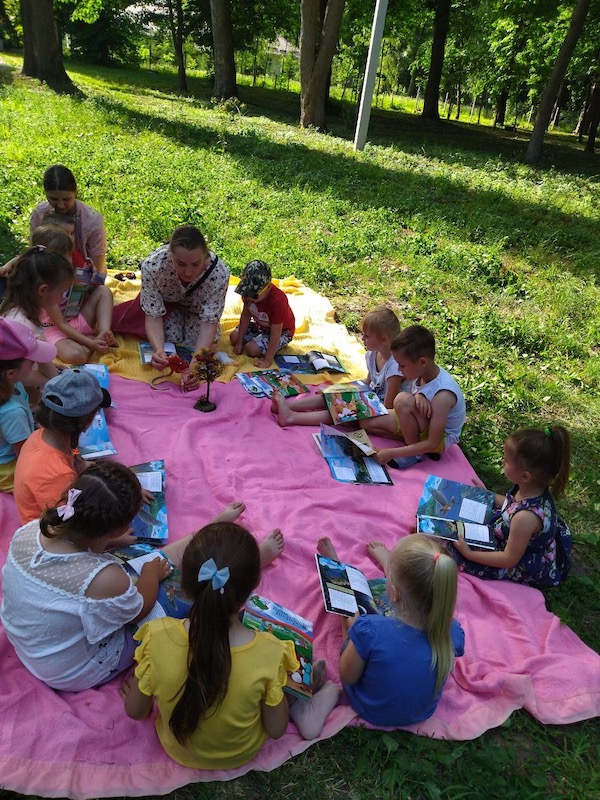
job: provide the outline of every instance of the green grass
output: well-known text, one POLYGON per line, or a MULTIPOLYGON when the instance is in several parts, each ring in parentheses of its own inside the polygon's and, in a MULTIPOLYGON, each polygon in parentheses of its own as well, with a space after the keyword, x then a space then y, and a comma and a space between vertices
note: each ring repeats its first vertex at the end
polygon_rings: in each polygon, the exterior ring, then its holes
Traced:
MULTIPOLYGON (((591 646, 600 650, 599 514, 600 412, 600 294, 597 269, 600 262, 599 157, 583 155, 568 135, 551 135, 542 169, 523 165, 526 137, 455 121, 425 126, 417 115, 374 110, 368 147, 358 155, 351 150, 355 108, 335 101, 327 137, 297 128, 298 98, 294 93, 242 86, 242 107, 211 104, 209 83, 192 75, 190 97, 178 97, 172 72, 107 70, 69 64, 69 72, 83 93, 81 97, 61 97, 5 68, 0 99, 0 257, 11 258, 25 242, 30 211, 42 197, 41 175, 49 163, 66 162, 78 177, 81 198, 103 212, 109 233, 109 267, 130 267, 168 237, 176 223, 196 223, 236 274, 249 258, 265 258, 280 278, 293 273, 330 297, 341 320, 356 331, 365 311, 379 302, 390 303, 405 323, 421 322, 436 331, 440 362, 451 369, 465 390, 469 409, 462 447, 490 489, 506 488, 501 470, 502 440, 521 425, 559 421, 571 429, 574 445, 572 482, 560 507, 575 535, 575 566, 565 586, 546 592, 547 604, 591 646)), ((174 793, 176 798, 294 797, 335 798, 574 798, 600 796, 597 720, 564 727, 543 727, 520 711, 503 727, 467 743, 431 741, 403 733, 347 731, 267 775, 253 774, 229 784, 196 785, 174 793)), ((4 60, 15 69, 20 60, 7 55, 4 60)))

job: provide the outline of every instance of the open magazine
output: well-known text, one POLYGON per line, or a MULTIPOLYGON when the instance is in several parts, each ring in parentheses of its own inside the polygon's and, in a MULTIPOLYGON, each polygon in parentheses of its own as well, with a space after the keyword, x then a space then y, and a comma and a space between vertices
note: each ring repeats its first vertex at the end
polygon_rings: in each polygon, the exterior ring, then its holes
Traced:
POLYGON ((289 675, 284 691, 294 696, 307 700, 312 694, 313 634, 313 627, 312 622, 276 603, 257 594, 253 594, 247 601, 243 610, 242 624, 249 629, 257 631, 265 631, 271 633, 281 641, 292 641, 300 667, 298 671, 289 675))
POLYGON ((343 483, 392 485, 393 482, 386 467, 377 463, 373 457, 365 454, 375 452, 365 431, 347 432, 322 424, 319 433, 314 433, 313 438, 323 457, 327 462, 334 479, 343 483))
POLYGON ((282 369, 289 370, 299 374, 315 374, 322 371, 330 371, 338 373, 345 373, 346 371, 338 358, 334 355, 315 350, 311 350, 305 354, 296 355, 288 354, 276 354, 274 358, 276 365, 282 369))
MULTIPOLYGON (((81 457, 87 460, 118 454, 111 441, 104 409, 99 409, 88 429, 80 434, 78 447, 81 457)), ((83 368, 94 375, 102 388, 109 390, 109 372, 105 364, 84 364, 83 368)), ((115 407, 113 402, 110 407, 115 407)))
POLYGON ((368 385, 361 381, 353 383, 338 384, 323 389, 322 393, 324 397, 334 425, 385 415, 389 413, 387 409, 377 395, 368 385))
POLYGON ((496 496, 485 488, 453 481, 433 475, 427 475, 417 510, 417 515, 482 523, 489 522, 496 496))
POLYGON ((278 391, 285 397, 295 396, 309 391, 307 387, 297 378, 290 372, 274 370, 259 370, 252 372, 238 372, 234 375, 248 393, 256 397, 271 397, 274 391, 278 391))
POLYGON ((343 616, 352 617, 358 612, 362 614, 377 614, 388 616, 394 613, 393 609, 385 593, 385 578, 367 580, 363 572, 357 568, 316 553, 315 558, 326 611, 343 616))
MULTIPOLYGON (((171 342, 165 342, 163 348, 167 356, 176 355, 189 363, 192 361, 193 353, 191 349, 183 346, 184 345, 176 345, 171 342)), ((148 342, 139 342, 138 345, 139 352, 142 365, 150 365, 151 363, 153 350, 151 344, 148 342)))
POLYGON ((144 504, 132 522, 133 533, 140 542, 156 545, 164 545, 168 539, 168 528, 165 490, 166 476, 164 460, 155 460, 130 467, 137 477, 142 487, 153 495, 153 500, 149 503, 144 504))
POLYGON ((94 268, 89 258, 86 262, 86 266, 75 269, 75 276, 67 297, 66 305, 63 311, 63 317, 68 318, 75 317, 79 314, 84 301, 89 294, 98 286, 104 284, 106 276, 97 272, 94 268))
POLYGON ((487 525, 477 523, 427 516, 417 516, 417 532, 452 541, 457 541, 460 534, 469 546, 489 550, 497 550, 495 539, 491 530, 487 525))

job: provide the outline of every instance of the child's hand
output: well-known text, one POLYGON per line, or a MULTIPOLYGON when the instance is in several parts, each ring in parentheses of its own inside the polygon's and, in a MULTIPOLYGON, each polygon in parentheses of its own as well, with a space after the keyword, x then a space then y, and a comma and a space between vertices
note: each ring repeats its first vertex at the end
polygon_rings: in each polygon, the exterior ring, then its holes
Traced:
POLYGON ((462 555, 466 557, 472 552, 470 547, 466 542, 463 534, 459 532, 457 541, 452 544, 458 552, 462 555))
POLYGON ((472 485, 483 489, 486 490, 486 487, 484 483, 476 476, 471 480, 472 485))
POLYGON ((90 349, 95 352, 102 354, 108 352, 109 346, 104 338, 97 337, 99 338, 90 339, 90 349))
POLYGON ((377 451, 373 457, 374 457, 377 462, 382 465, 387 463, 395 457, 395 453, 390 449, 383 449, 377 451))
POLYGON ((134 676, 133 673, 121 681, 119 689, 119 693, 122 699, 125 700, 131 691, 131 687, 134 676))
POLYGON ((254 365, 259 368, 263 369, 267 369, 271 366, 272 362, 263 357, 255 359, 254 360, 254 365))
POLYGON ((421 416, 427 419, 430 419, 432 410, 430 401, 421 393, 417 393, 415 396, 415 404, 417 413, 421 416))
POLYGON ((154 500, 154 496, 153 494, 150 490, 143 488, 141 490, 142 499, 142 503, 145 504, 149 504, 153 502, 154 500))
POLYGON ((157 556, 156 558, 143 564, 140 576, 150 576, 150 579, 155 579, 157 583, 169 576, 172 570, 170 563, 164 558, 157 556))

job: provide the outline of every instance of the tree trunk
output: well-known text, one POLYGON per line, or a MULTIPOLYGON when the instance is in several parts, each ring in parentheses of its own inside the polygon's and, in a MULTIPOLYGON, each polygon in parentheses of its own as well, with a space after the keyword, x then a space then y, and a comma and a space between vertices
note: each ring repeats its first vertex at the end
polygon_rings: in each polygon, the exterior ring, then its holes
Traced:
POLYGON ((0 29, 3 33, 5 41, 8 47, 18 47, 18 35, 13 25, 11 20, 6 11, 4 0, 0 0, 0 29))
POLYGON ((186 94, 188 90, 183 48, 184 34, 184 26, 182 0, 175 0, 175 2, 169 0, 168 5, 168 15, 178 72, 178 83, 179 89, 186 94))
POLYGON ((446 41, 449 29, 451 0, 438 0, 436 10, 429 72, 424 97, 424 104, 422 112, 422 118, 434 121, 440 119, 438 103, 441 79, 444 60, 446 41))
POLYGON ((210 0, 210 5, 212 25, 214 62, 215 72, 214 96, 221 99, 225 99, 238 96, 235 65, 233 31, 230 0, 210 0))
POLYGON ((319 130, 324 130, 326 126, 326 107, 332 60, 336 49, 345 4, 345 0, 327 0, 324 15, 321 23, 321 0, 301 0, 300 69, 301 99, 301 107, 300 126, 305 127, 313 126, 319 130))
POLYGON ((598 128, 600 121, 600 80, 596 80, 592 92, 590 100, 588 139, 586 144, 585 151, 593 154, 595 149, 595 142, 598 128))
POLYGON ((53 0, 20 0, 21 21, 23 29, 23 47, 24 57, 22 70, 23 74, 44 81, 52 88, 58 91, 73 92, 78 91, 65 71, 54 17, 53 0))
POLYGON ((459 82, 456 89, 457 94, 456 98, 457 106, 455 118, 458 121, 460 117, 462 105, 462 86, 460 82, 459 82))
POLYGON ((593 79, 588 86, 586 97, 581 110, 576 127, 573 134, 578 136, 578 142, 582 144, 583 138, 587 133, 589 127, 590 109, 590 103, 592 94, 595 84, 595 79, 593 79))
POLYGON ((508 94, 508 90, 504 88, 498 98, 494 123, 494 127, 499 126, 503 126, 505 122, 506 112, 507 108, 508 94))
POLYGON ((536 163, 541 159, 543 148, 544 135, 547 130, 553 108, 575 47, 582 31, 591 0, 577 0, 567 33, 559 51, 556 61, 541 98, 533 131, 527 149, 525 157, 526 162, 532 164, 536 163))

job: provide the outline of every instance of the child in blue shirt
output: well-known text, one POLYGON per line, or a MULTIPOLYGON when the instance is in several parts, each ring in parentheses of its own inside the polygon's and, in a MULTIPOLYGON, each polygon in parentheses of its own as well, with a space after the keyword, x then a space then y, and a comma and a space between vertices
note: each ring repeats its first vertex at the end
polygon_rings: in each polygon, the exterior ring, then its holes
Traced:
MULTIPOLYGON (((452 558, 444 551, 436 540, 420 533, 401 538, 390 552, 381 542, 373 541, 368 544, 369 554, 382 566, 387 578, 386 592, 394 613, 389 616, 372 614, 343 619, 343 634, 345 639, 340 660, 340 677, 352 707, 360 717, 374 725, 396 727, 413 724, 429 718, 435 711, 447 678, 452 669, 455 657, 464 654, 464 631, 453 617, 457 588, 457 568, 452 558)), ((317 549, 323 555, 337 560, 337 554, 328 536, 319 540, 317 549)))
POLYGON ((14 473, 17 456, 24 442, 34 430, 34 421, 29 405, 29 399, 22 382, 29 377, 36 362, 47 363, 57 356, 56 346, 37 339, 26 326, 15 321, 0 318, 0 491, 11 492, 14 486, 14 473))

